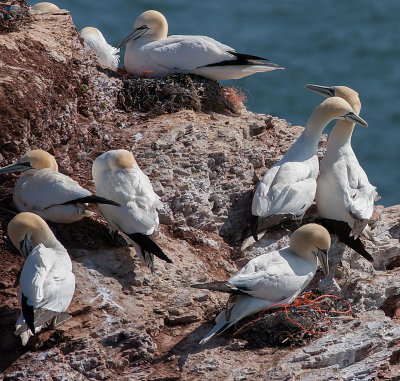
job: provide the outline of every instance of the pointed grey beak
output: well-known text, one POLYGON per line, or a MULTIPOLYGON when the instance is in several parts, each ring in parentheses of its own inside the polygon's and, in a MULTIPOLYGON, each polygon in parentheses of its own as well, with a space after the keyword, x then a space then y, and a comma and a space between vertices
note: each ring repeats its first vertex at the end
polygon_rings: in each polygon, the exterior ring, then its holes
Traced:
POLYGON ((354 113, 352 112, 350 112, 348 113, 338 119, 343 119, 360 125, 366 127, 368 127, 368 123, 360 117, 354 113))
POLYGON ((305 88, 310 90, 314 92, 327 98, 336 96, 335 95, 335 91, 334 87, 321 86, 312 84, 308 84, 304 86, 305 88))
POLYGON ((329 272, 328 252, 328 250, 318 249, 317 256, 319 260, 323 271, 326 277, 328 276, 329 272))
POLYGON ((20 250, 25 259, 27 258, 33 249, 32 241, 30 237, 28 237, 28 234, 26 234, 23 240, 20 241, 20 250))
POLYGON ((33 168, 29 162, 23 162, 25 163, 16 162, 18 163, 14 163, 1 168, 0 169, 0 174, 24 172, 33 168))
POLYGON ((146 25, 142 25, 141 27, 135 28, 132 30, 130 34, 123 39, 117 47, 117 49, 119 49, 127 43, 132 40, 135 40, 139 38, 144 35, 147 31, 151 29, 151 28, 146 25))

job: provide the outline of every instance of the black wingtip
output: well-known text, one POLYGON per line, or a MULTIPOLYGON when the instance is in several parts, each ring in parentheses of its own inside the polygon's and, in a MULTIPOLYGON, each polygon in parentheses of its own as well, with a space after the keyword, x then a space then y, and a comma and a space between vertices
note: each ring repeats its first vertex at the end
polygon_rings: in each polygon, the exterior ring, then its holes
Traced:
POLYGON ((128 237, 138 244, 142 249, 153 254, 159 258, 167 262, 168 263, 174 263, 150 237, 144 234, 139 233, 127 234, 125 233, 128 237))
POLYGON ((192 284, 190 287, 198 289, 204 289, 214 291, 229 293, 232 293, 232 288, 228 286, 226 281, 214 281, 216 282, 212 282, 197 284, 192 284))
POLYGON ((36 333, 34 323, 34 310, 33 306, 29 306, 27 303, 27 299, 23 293, 22 294, 21 302, 22 306, 22 313, 25 321, 27 325, 34 335, 36 333))
POLYGON ((320 221, 321 225, 325 227, 330 233, 337 235, 339 240, 351 248, 367 260, 372 263, 374 262, 372 255, 365 249, 364 245, 360 239, 360 238, 355 239, 352 237, 350 237, 351 229, 347 222, 328 219, 321 219, 320 221))
POLYGON ((256 242, 258 241, 258 228, 259 216, 251 215, 250 222, 250 229, 253 237, 256 242))
POLYGON ((116 202, 100 196, 94 195, 90 195, 92 196, 87 196, 80 198, 68 201, 62 204, 63 205, 75 204, 80 203, 89 203, 106 204, 115 206, 119 207, 121 206, 120 204, 116 202))

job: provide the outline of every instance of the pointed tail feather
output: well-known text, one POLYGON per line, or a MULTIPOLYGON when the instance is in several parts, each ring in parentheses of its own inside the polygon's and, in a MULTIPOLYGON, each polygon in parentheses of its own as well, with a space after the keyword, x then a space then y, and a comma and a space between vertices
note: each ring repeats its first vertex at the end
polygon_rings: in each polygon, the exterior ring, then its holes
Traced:
MULTIPOLYGON (((251 234, 256 242, 259 240, 258 235, 261 233, 263 233, 274 226, 287 222, 291 222, 293 219, 293 215, 289 214, 278 214, 265 217, 251 215, 250 222, 250 228, 251 234)), ((250 236, 247 230, 244 234, 243 240, 244 239, 250 236)))
POLYGON ((89 203, 106 204, 120 207, 121 205, 120 204, 116 202, 100 196, 94 195, 90 195, 92 196, 87 196, 68 201, 62 204, 63 205, 75 204, 80 203, 89 203))
POLYGON ((148 236, 144 234, 138 233, 129 234, 125 233, 130 239, 136 243, 141 247, 142 251, 148 252, 169 263, 173 263, 156 243, 148 236))
MULTIPOLYGON (((65 322, 71 317, 68 313, 64 312, 61 313, 43 308, 38 309, 34 310, 33 319, 33 325, 35 330, 40 327, 48 323, 50 324, 53 319, 53 327, 55 328, 59 326, 65 322), (66 319, 66 315, 70 317, 66 319)), ((14 333, 16 335, 20 335, 29 329, 34 333, 35 333, 29 325, 27 320, 23 311, 25 323, 19 327, 14 333)))
POLYGON ((203 289, 228 293, 232 293, 233 292, 232 288, 228 286, 226 281, 215 281, 217 282, 212 282, 200 284, 195 284, 191 285, 192 288, 203 289))
POLYGON ((225 319, 225 310, 223 310, 217 317, 215 320, 216 324, 211 331, 209 331, 207 335, 199 342, 200 346, 205 344, 209 341, 216 335, 218 335, 223 332, 230 327, 233 323, 234 322, 230 322, 225 319))
POLYGON ((321 219, 321 225, 325 227, 329 232, 338 236, 339 240, 351 248, 362 256, 370 262, 374 262, 374 260, 370 253, 365 249, 364 245, 360 239, 360 238, 355 239, 350 236, 351 230, 350 226, 346 222, 329 219, 321 219))

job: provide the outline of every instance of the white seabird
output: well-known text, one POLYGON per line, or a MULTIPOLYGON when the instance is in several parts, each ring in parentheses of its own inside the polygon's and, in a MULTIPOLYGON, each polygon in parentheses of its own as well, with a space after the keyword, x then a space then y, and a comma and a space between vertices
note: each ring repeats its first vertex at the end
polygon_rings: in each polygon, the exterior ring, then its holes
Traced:
POLYGON ((119 61, 119 54, 118 56, 119 49, 115 48, 107 43, 102 33, 97 28, 91 27, 85 27, 80 31, 80 35, 84 40, 87 45, 94 51, 97 57, 99 63, 103 66, 108 67, 112 69, 117 69, 119 61))
POLYGON ((325 276, 329 274, 328 257, 328 252, 331 243, 330 236, 327 230, 318 224, 307 224, 296 230, 290 238, 289 246, 284 248, 261 255, 249 261, 248 264, 226 282, 217 282, 195 285, 191 287, 226 292, 231 294, 224 310, 217 316, 214 328, 201 340, 199 344, 205 344, 215 335, 223 332, 241 319, 278 303, 289 305, 304 289, 315 275, 317 267, 317 256, 320 262, 325 276))
POLYGON ((210 79, 219 80, 238 79, 259 72, 265 72, 278 69, 282 69, 275 64, 268 62, 265 58, 238 53, 232 48, 206 36, 176 35, 167 37, 168 31, 168 24, 166 18, 161 13, 154 10, 148 10, 140 15, 136 20, 132 32, 119 44, 118 48, 127 45, 124 60, 126 70, 130 73, 140 76, 149 71, 154 77, 162 77, 170 74, 183 73, 197 74, 210 79))
POLYGON ((40 13, 52 13, 60 10, 58 6, 50 2, 42 2, 38 3, 33 6, 32 7, 33 10, 40 13))
POLYGON ((334 97, 327 99, 316 108, 310 117, 301 135, 285 154, 280 161, 273 165, 264 176, 258 185, 252 201, 251 231, 254 239, 258 239, 257 234, 280 222, 286 218, 294 218, 301 219, 306 210, 310 207, 314 199, 316 191, 316 181, 319 169, 319 163, 317 155, 318 143, 322 132, 329 122, 335 119, 342 119, 366 126, 368 125, 363 119, 356 115, 350 105, 342 98, 334 97))
MULTIPOLYGON (((367 175, 359 163, 351 145, 351 139, 355 124, 349 121, 341 120, 336 122, 329 136, 327 148, 320 166, 320 175, 317 182, 316 202, 320 216, 327 219, 346 222, 350 228, 348 234, 356 240, 365 229, 373 213, 374 200, 377 195, 376 188, 369 183, 367 175)), ((355 113, 359 114, 362 106, 357 92, 345 86, 335 86, 329 87, 314 85, 305 85, 306 88, 326 97, 340 97, 346 100, 352 107, 355 113)))
POLYGON ((22 212, 29 211, 37 214, 46 220, 57 223, 72 223, 78 221, 92 214, 87 209, 87 203, 106 203, 114 205, 119 205, 114 202, 94 195, 69 177, 58 172, 58 166, 53 156, 45 151, 40 149, 30 151, 23 155, 17 162, 4 167, 0 168, 0 174, 18 172, 22 172, 23 176, 18 179, 14 188, 13 195, 13 201, 18 210, 22 212))
POLYGON ((41 330, 43 326, 52 324, 54 328, 59 326, 69 319, 70 315, 65 312, 69 306, 73 297, 75 288, 75 279, 72 269, 72 264, 67 251, 54 235, 44 220, 36 214, 24 212, 15 216, 8 225, 8 235, 14 246, 18 248, 26 259, 20 277, 20 289, 19 294, 22 311, 16 323, 15 335, 20 335, 23 346, 27 343, 30 337, 41 330))
POLYGON ((139 257, 152 271, 154 270, 153 257, 154 255, 170 263, 173 263, 163 252, 161 248, 149 237, 154 233, 159 224, 157 208, 162 206, 158 195, 154 192, 149 179, 140 169, 132 154, 128 151, 121 149, 108 151, 100 156, 93 162, 92 173, 96 188, 96 193, 120 204, 119 208, 109 205, 98 205, 103 215, 113 230, 122 232, 133 241, 134 246, 139 257))

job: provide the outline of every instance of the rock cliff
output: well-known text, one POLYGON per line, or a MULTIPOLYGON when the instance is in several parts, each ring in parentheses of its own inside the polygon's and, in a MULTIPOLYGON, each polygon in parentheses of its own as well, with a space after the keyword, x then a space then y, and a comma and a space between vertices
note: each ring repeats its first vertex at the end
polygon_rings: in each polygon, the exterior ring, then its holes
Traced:
MULTIPOLYGON (((288 125, 285 121, 268 115, 254 114, 229 104, 225 111, 207 106, 206 111, 182 110, 157 116, 121 108, 121 91, 135 83, 126 84, 125 76, 99 67, 90 49, 84 46, 68 13, 60 12, 52 15, 31 15, 28 21, 3 32, 0 39, 0 120, 2 131, 0 138, 0 166, 6 165, 30 149, 42 148, 55 155, 62 172, 71 176, 92 191, 91 164, 98 154, 109 149, 124 148, 132 151, 141 167, 149 176, 164 204, 160 214, 159 244, 175 263, 167 264, 156 259, 154 276, 139 262, 132 248, 121 242, 117 243, 108 240, 106 224, 95 207, 96 217, 71 225, 51 225, 53 231, 70 252, 77 283, 75 296, 69 309, 74 318, 55 331, 43 332, 24 349, 11 333, 18 314, 18 277, 23 261, 6 237, 6 225, 15 212, 10 197, 17 175, 3 176, 0 187, 0 369, 5 380, 40 379, 64 380, 68 379, 169 380, 187 379, 272 380, 336 379, 341 380, 400 379, 400 240, 399 206, 385 208, 377 206, 371 225, 375 241, 366 243, 375 260, 373 265, 334 240, 330 255, 333 276, 324 280, 319 273, 310 287, 335 293, 351 303, 354 315, 335 320, 331 333, 310 337, 301 343, 292 340, 253 347, 243 338, 232 338, 233 330, 204 346, 197 343, 211 327, 213 318, 224 305, 225 295, 192 289, 189 284, 213 280, 225 280, 250 259, 268 250, 286 246, 292 226, 268 233, 262 240, 243 251, 234 243, 241 237, 249 218, 252 193, 259 179, 282 155, 301 132, 301 127, 288 125)), ((221 96, 219 87, 211 83, 215 96, 221 96)), ((316 213, 311 211, 307 218, 311 221, 316 213)), ((322 138, 320 149, 322 154, 325 142, 322 138)))

